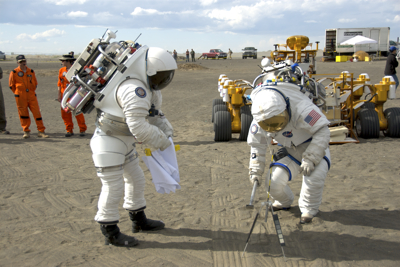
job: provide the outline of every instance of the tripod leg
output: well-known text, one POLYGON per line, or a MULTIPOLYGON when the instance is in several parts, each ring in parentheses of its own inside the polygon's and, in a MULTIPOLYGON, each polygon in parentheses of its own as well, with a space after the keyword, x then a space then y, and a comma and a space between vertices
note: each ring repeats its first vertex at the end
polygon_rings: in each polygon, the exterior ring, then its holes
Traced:
POLYGON ((285 246, 285 243, 281 227, 280 222, 278 216, 279 215, 273 214, 273 209, 271 205, 271 210, 275 227, 279 242, 280 243, 283 255, 284 261, 286 261, 286 259, 283 247, 285 246))

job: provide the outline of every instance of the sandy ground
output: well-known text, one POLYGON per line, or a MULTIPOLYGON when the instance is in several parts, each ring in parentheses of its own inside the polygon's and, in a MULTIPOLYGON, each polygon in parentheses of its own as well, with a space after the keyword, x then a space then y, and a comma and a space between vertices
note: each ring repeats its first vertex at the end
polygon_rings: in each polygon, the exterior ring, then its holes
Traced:
MULTIPOLYGON (((0 62, 6 77, 1 82, 5 98, 9 135, 0 135, 0 266, 242 266, 400 266, 400 219, 399 158, 397 150, 400 140, 382 136, 378 139, 360 140, 360 144, 331 145, 332 165, 326 181, 323 199, 319 214, 310 225, 299 225, 300 213, 296 199, 291 210, 278 212, 286 244, 285 250, 287 261, 283 261, 282 254, 271 218, 265 223, 263 217, 257 222, 245 256, 241 256, 251 225, 261 202, 266 200, 266 193, 262 188, 257 192, 254 211, 246 209, 251 193, 251 185, 248 180, 249 145, 237 140, 237 133, 230 142, 215 143, 211 117, 212 99, 218 98, 217 81, 219 74, 224 73, 233 79, 253 80, 259 73, 260 59, 202 60, 196 62, 197 67, 183 66, 176 73, 172 84, 163 91, 163 110, 175 129, 174 142, 182 146, 177 155, 180 168, 182 188, 174 193, 162 195, 156 192, 149 171, 141 161, 147 180, 146 188, 147 214, 150 218, 162 219, 166 224, 166 229, 157 232, 135 234, 141 245, 130 249, 105 246, 98 225, 93 219, 97 209, 97 201, 101 186, 92 163, 89 141, 94 130, 95 112, 86 116, 89 134, 85 137, 64 138, 65 130, 60 114, 59 103, 54 100, 57 94, 57 74, 60 64, 57 60, 28 59, 28 66, 36 71, 39 84, 37 94, 49 139, 37 139, 35 123, 31 126, 32 137, 24 141, 13 95, 7 86, 8 72, 17 66, 14 61, 0 62)), ((379 82, 383 76, 385 61, 348 63, 318 62, 318 73, 338 73, 345 70, 358 74, 368 72, 373 83, 379 82)), ((121 220, 119 225, 122 231, 129 234, 131 224, 121 202, 121 220)), ((300 175, 289 184, 295 195, 299 195, 301 180, 300 175)), ((385 107, 399 106, 400 99, 386 102, 385 107)), ((144 146, 138 146, 139 153, 143 155, 144 146)))

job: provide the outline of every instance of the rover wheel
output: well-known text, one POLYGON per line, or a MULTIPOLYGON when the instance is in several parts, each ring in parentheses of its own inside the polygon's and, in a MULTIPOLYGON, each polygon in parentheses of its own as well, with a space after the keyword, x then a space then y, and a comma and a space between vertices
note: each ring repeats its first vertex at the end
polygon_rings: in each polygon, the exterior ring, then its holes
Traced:
POLYGON ((241 116, 241 128, 239 138, 240 141, 246 141, 248 136, 248 134, 251 124, 253 120, 253 118, 251 114, 246 113, 242 113, 241 116))
POLYGON ((396 107, 391 107, 393 108, 389 108, 384 111, 385 118, 387 119, 387 129, 383 131, 384 135, 390 137, 399 138, 400 136, 400 108, 396 107))
POLYGON ((231 124, 231 115, 229 111, 219 111, 215 113, 215 136, 214 140, 217 142, 224 141, 229 141, 231 138, 232 133, 231 124))
POLYGON ((212 108, 212 122, 214 122, 214 106, 218 105, 219 104, 224 104, 223 100, 221 99, 213 99, 212 108))
POLYGON ((371 102, 365 102, 362 107, 363 108, 365 108, 375 110, 375 103, 371 102))
POLYGON ((359 110, 356 121, 356 130, 357 136, 365 139, 374 138, 379 138, 380 127, 379 124, 379 118, 377 112, 374 110, 366 108, 359 110))
POLYGON ((216 112, 221 111, 228 111, 228 109, 222 100, 222 103, 218 103, 214 105, 213 106, 212 121, 213 122, 214 122, 215 114, 216 112))

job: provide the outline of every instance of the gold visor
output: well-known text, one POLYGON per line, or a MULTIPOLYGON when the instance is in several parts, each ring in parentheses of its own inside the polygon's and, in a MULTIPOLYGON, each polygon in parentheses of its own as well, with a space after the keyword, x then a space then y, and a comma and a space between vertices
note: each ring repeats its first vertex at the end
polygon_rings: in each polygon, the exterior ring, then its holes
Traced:
POLYGON ((283 112, 277 115, 262 121, 258 122, 259 126, 264 130, 271 133, 277 132, 281 130, 288 124, 289 120, 289 116, 287 110, 284 110, 283 112))

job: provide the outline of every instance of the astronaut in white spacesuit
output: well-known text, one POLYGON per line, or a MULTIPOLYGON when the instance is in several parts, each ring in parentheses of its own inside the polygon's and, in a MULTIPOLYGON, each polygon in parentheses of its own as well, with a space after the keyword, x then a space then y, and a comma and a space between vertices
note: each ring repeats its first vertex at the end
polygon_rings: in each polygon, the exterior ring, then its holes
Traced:
MULTIPOLYGON (((330 132, 328 128, 329 122, 320 110, 307 95, 300 91, 301 87, 297 84, 289 82, 274 82, 278 71, 275 71, 258 81, 253 82, 258 85, 251 94, 253 120, 248 137, 248 143, 251 147, 249 170, 250 180, 253 184, 257 181, 259 186, 265 169, 266 151, 272 140, 275 139, 281 147, 273 156, 274 160, 271 164, 271 182, 270 193, 273 203, 273 210, 285 210, 289 209, 294 199, 294 195, 287 183, 293 179, 302 171, 303 179, 299 201, 299 207, 302 214, 300 223, 309 223, 318 212, 321 203, 324 184, 330 165, 330 157, 329 148, 330 132)), ((296 80, 291 77, 288 81, 296 80)))
POLYGON ((146 201, 144 197, 145 181, 144 173, 139 165, 139 159, 135 147, 135 143, 142 143, 152 150, 164 150, 171 145, 170 137, 173 133, 173 128, 161 111, 162 97, 160 90, 164 88, 172 81, 177 64, 171 55, 165 50, 160 48, 143 46, 131 41, 109 42, 117 37, 114 32, 107 30, 103 37, 92 39, 66 74, 66 78, 70 83, 63 94, 61 105, 64 111, 71 112, 75 115, 81 112, 89 113, 96 108, 97 114, 96 129, 90 143, 94 163, 98 176, 101 180, 102 187, 98 203, 98 211, 95 217, 105 238, 105 244, 110 245, 131 247, 138 244, 136 238, 121 233, 117 225, 120 219, 118 208, 121 198, 125 195, 123 207, 127 210, 132 221, 132 232, 159 230, 164 228, 165 224, 161 221, 147 219, 144 210, 146 206, 146 201))
MULTIPOLYGON (((148 148, 164 150, 172 144, 168 139, 173 133, 173 128, 161 111, 162 96, 160 91, 170 83, 177 67, 176 62, 168 52, 159 48, 148 48, 147 52, 142 54, 143 60, 146 59, 147 64, 138 65, 144 68, 135 68, 129 78, 122 82, 113 92, 106 95, 105 99, 95 105, 98 115, 96 123, 97 127, 90 143, 93 154, 93 159, 98 175, 102 183, 102 188, 98 203, 98 211, 94 219, 101 225, 101 230, 105 237, 105 243, 120 246, 134 246, 139 243, 135 238, 121 233, 117 225, 119 218, 118 205, 125 191, 123 208, 127 210, 132 221, 132 232, 158 230, 164 228, 164 222, 147 219, 145 214, 146 202, 144 197, 145 181, 144 173, 140 167, 138 155, 135 149, 135 143, 144 143, 148 148)), ((140 57, 137 61, 141 61, 140 57)))

